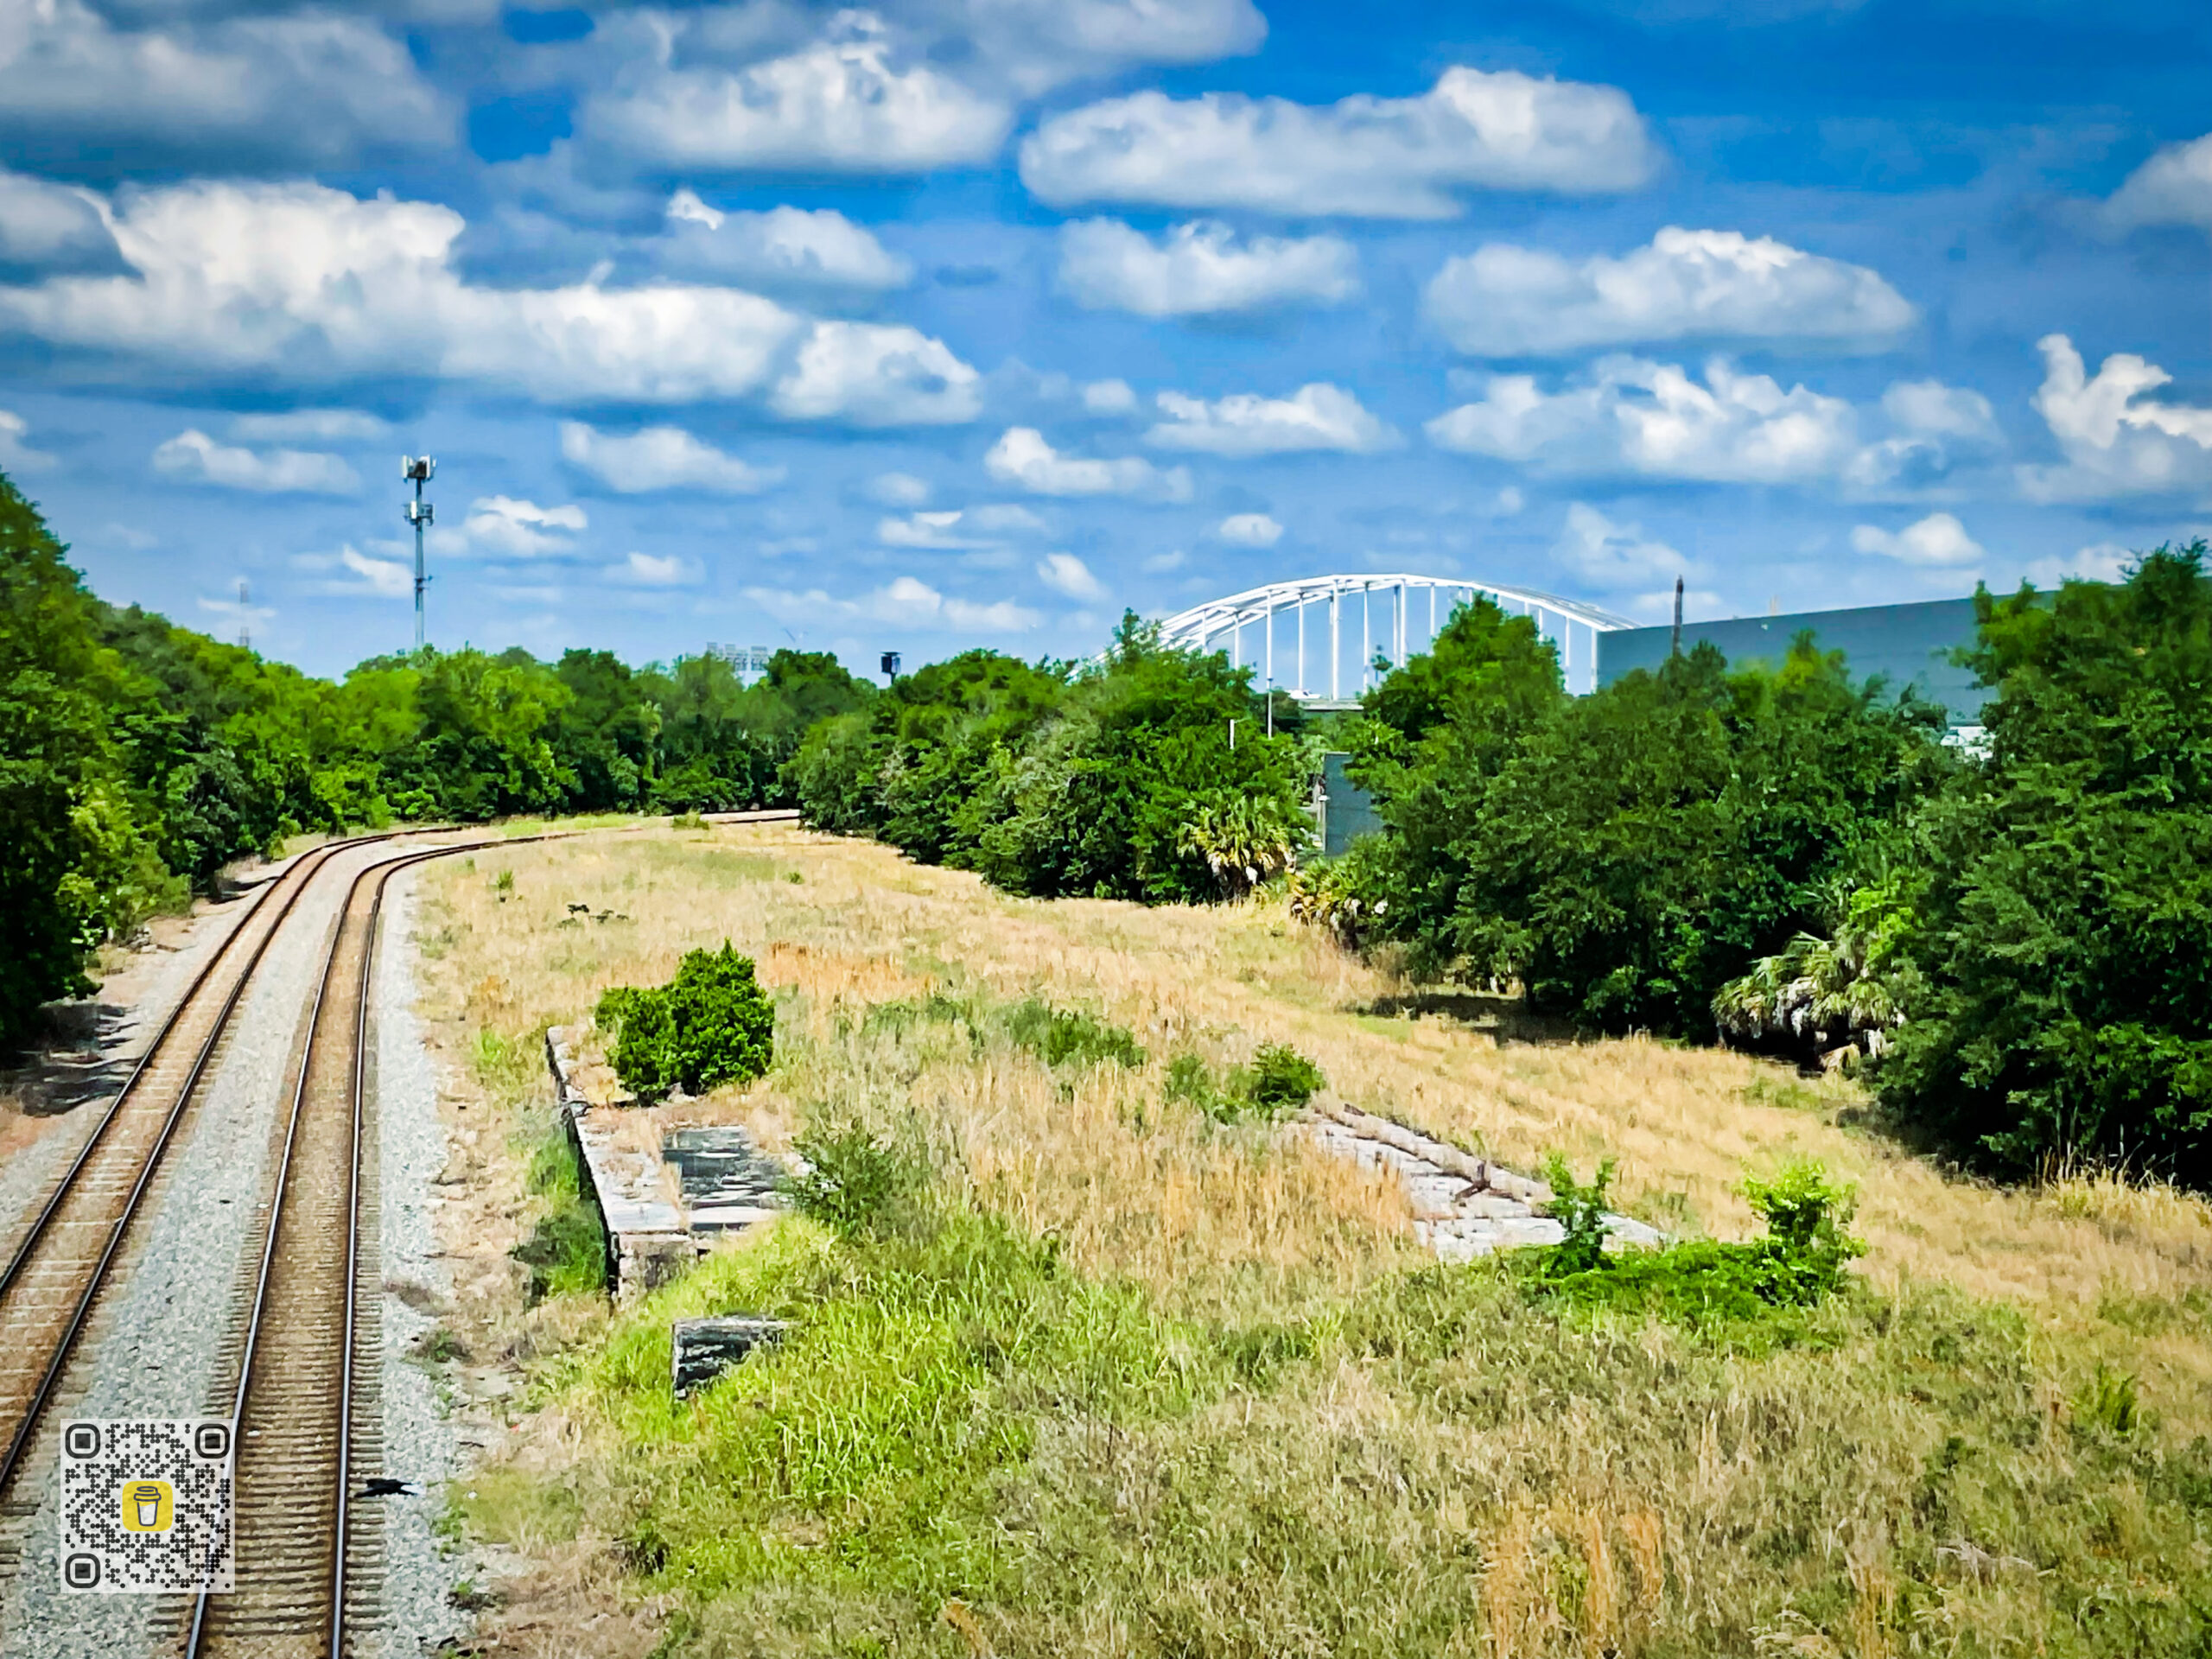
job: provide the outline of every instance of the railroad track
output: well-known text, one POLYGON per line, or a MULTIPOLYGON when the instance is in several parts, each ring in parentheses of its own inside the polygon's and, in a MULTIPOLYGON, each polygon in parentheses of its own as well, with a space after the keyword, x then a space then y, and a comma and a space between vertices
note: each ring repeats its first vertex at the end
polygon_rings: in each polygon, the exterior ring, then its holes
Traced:
MULTIPOLYGON (((207 1410, 236 1423, 235 1591, 198 1598, 156 1614, 156 1636, 178 1639, 187 1659, 220 1655, 341 1656, 370 1600, 380 1538, 353 1525, 354 1487, 378 1462, 374 1390, 381 1356, 373 1298, 360 1288, 374 1281, 374 1138, 368 1079, 368 1012, 384 889, 393 873, 432 858, 557 838, 574 831, 433 846, 378 861, 352 875, 329 937, 289 1091, 272 1130, 274 1176, 264 1185, 264 1223, 218 1365, 228 1389, 207 1410)), ((19 1522, 37 1506, 20 1477, 118 1257, 265 954, 323 867, 342 850, 392 838, 384 835, 327 844, 304 855, 259 892, 170 1013, 0 1270, 0 1514, 19 1522)))
POLYGON ((35 1433, 129 1230, 264 954, 322 867, 341 849, 390 838, 374 836, 315 848, 260 890, 176 1003, 0 1267, 0 1500, 7 1497, 32 1448, 35 1433))

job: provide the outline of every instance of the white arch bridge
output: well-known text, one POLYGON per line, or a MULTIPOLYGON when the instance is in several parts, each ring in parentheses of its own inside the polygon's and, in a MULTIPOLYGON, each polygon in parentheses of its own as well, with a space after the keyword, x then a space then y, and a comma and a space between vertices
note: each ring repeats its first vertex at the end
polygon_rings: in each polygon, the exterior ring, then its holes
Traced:
POLYGON ((1372 683, 1377 649, 1395 665, 1427 648, 1453 609, 1480 594, 1510 613, 1534 619, 1540 633, 1560 649, 1566 688, 1579 694, 1596 687, 1599 635, 1638 624, 1584 603, 1539 591, 1460 578, 1398 574, 1321 575, 1270 584, 1186 609, 1160 624, 1162 644, 1205 652, 1226 648, 1234 664, 1253 664, 1264 688, 1282 687, 1301 701, 1319 707, 1348 704, 1372 683), (1355 602, 1358 648, 1348 677, 1344 667, 1355 602))

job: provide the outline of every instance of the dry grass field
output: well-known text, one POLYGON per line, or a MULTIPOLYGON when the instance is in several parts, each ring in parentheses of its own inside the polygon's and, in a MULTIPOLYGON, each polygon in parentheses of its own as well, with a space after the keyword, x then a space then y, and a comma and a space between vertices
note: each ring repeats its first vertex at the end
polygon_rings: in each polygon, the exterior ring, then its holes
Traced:
MULTIPOLYGON (((808 1127, 855 1122, 914 1152, 944 1220, 927 1236, 858 1251, 795 1219, 723 1255, 636 1314, 478 1309, 485 1338, 531 1368, 539 1410, 512 1456, 475 1477, 467 1522, 622 1602, 625 1629, 675 1652, 1587 1653, 2197 1652, 2212 1598, 2212 1462, 2190 1444, 2212 1428, 2212 1210, 2190 1196, 2085 1176, 2012 1192, 1950 1175, 1883 1135, 1856 1089, 1733 1055, 1640 1040, 1577 1043, 1523 1028, 1503 1002, 1418 996, 1262 903, 1205 911, 1014 899, 868 843, 740 826, 639 831, 491 851, 425 871, 426 1008, 474 1070, 457 1085, 512 1116, 473 1161, 484 1250, 529 1224, 519 1183, 544 1110, 534 1042, 547 1023, 582 1023, 602 988, 664 982, 685 949, 732 941, 778 998, 779 1066, 766 1079, 640 1122, 744 1121, 772 1146, 808 1127), (1863 1287, 1770 1351, 1535 1308, 1499 1269, 1423 1270, 1401 1194, 1284 1133, 1222 1127, 1166 1097, 1162 1068, 1178 1052, 1227 1064, 1282 1041, 1315 1059, 1341 1096, 1528 1170, 1556 1151, 1582 1167, 1618 1158, 1621 1205, 1675 1234, 1750 1235, 1741 1177, 1807 1155, 1859 1187, 1863 1287), (691 1408, 665 1402, 666 1318, 706 1307, 788 1310, 802 1334, 691 1408), (989 1010, 1033 999, 1094 1013, 1135 1034, 1147 1064, 1054 1070, 1005 1040, 989 1010)), ((505 1627, 518 1644, 563 1650, 523 1597, 505 1627)))

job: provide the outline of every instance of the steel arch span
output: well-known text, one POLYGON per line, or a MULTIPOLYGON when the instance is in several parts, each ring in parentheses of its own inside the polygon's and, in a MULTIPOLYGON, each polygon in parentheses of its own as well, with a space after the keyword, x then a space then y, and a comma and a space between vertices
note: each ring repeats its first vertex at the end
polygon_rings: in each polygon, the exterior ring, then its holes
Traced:
POLYGON ((1347 702, 1372 683, 1377 649, 1395 665, 1431 643, 1452 609, 1480 594, 1511 613, 1529 616, 1560 651, 1567 690, 1579 693, 1595 689, 1599 634, 1639 625, 1592 606, 1541 591, 1464 578, 1398 574, 1319 575, 1270 584, 1185 609, 1160 624, 1162 643, 1179 648, 1228 651, 1234 664, 1244 664, 1249 635, 1257 630, 1256 649, 1249 657, 1264 687, 1281 687, 1305 702, 1319 704, 1347 702), (1346 601, 1357 601, 1358 648, 1345 691, 1346 601), (1318 607, 1326 607, 1321 625, 1309 628, 1308 615, 1318 607), (1294 618, 1294 637, 1278 644, 1287 618, 1294 618), (1439 594, 1456 595, 1440 609, 1439 594), (1278 675, 1279 652, 1288 672, 1278 675), (1376 634, 1378 607, 1382 632, 1376 634))

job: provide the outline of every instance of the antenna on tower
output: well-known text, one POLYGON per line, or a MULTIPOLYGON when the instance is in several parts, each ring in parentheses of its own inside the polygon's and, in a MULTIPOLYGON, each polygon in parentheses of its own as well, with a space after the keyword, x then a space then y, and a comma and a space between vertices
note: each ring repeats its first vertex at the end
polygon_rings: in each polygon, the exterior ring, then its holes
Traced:
POLYGON ((239 627, 238 644, 241 648, 248 651, 251 650, 251 620, 249 608, 249 587, 245 579, 242 578, 238 582, 239 627))
POLYGON ((413 589, 415 613, 415 648, 419 652, 425 644, 424 600, 429 576, 425 568, 424 532, 435 518, 432 505, 423 499, 423 485, 435 475, 435 458, 425 456, 403 456, 403 478, 414 483, 414 499, 406 504, 405 517, 415 531, 415 570, 413 589))

